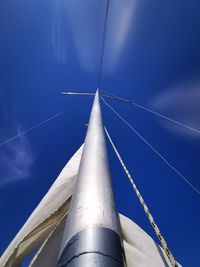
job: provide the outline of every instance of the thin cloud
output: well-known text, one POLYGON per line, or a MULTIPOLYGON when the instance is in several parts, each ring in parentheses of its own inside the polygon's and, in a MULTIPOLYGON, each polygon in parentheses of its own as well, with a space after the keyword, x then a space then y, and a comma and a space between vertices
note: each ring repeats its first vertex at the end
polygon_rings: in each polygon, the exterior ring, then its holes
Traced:
MULTIPOLYGON (((154 98, 151 102, 151 107, 155 110, 169 117, 189 126, 200 130, 200 116, 199 118, 200 110, 200 81, 191 81, 189 82, 181 83, 175 87, 169 89, 154 98)), ((171 123, 162 121, 163 126, 169 130, 177 134, 192 138, 199 137, 196 133, 171 123)))
POLYGON ((65 31, 65 26, 66 28, 65 21, 65 15, 63 7, 63 1, 59 0, 55 3, 54 8, 54 14, 53 18, 51 43, 52 45, 52 57, 60 63, 66 64, 68 58, 67 55, 67 39, 65 31))
POLYGON ((0 154, 0 171, 1 175, 0 180, 0 186, 3 186, 11 183, 15 183, 21 181, 22 181, 30 177, 31 171, 30 173, 31 167, 33 163, 33 156, 27 139, 26 136, 20 136, 19 138, 14 141, 12 141, 8 143, 1 147, 0 154))
MULTIPOLYGON (((50 24, 49 38, 50 50, 50 55, 55 60, 61 63, 65 64, 71 60, 70 55, 71 51, 75 54, 75 58, 78 60, 81 67, 88 72, 95 72, 99 64, 102 45, 103 32, 105 20, 106 2, 96 5, 93 0, 85 1, 80 0, 68 1, 59 0, 54 3, 53 7, 52 20, 50 24)), ((113 71, 117 65, 117 61, 119 60, 128 37, 133 28, 133 21, 135 13, 136 0, 126 0, 122 2, 118 1, 109 4, 108 22, 107 26, 105 54, 107 59, 104 65, 104 71, 109 73, 113 71)))
POLYGON ((126 0, 124 1, 116 1, 111 4, 110 3, 109 15, 109 19, 107 36, 106 37, 108 41, 106 43, 106 55, 108 58, 104 67, 107 72, 113 71, 118 65, 117 63, 122 54, 125 45, 128 37, 129 37, 131 30, 131 34, 133 34, 133 30, 135 26, 135 22, 134 19, 136 12, 136 1, 134 0, 126 0))
POLYGON ((73 0, 75 1, 71 1, 65 2, 63 7, 65 14, 66 18, 66 22, 71 32, 71 38, 74 45, 74 50, 79 61, 81 67, 88 72, 94 72, 96 68, 99 61, 100 51, 102 39, 103 22, 103 17, 101 12, 98 12, 98 8, 103 5, 96 5, 93 0, 87 1, 73 0))

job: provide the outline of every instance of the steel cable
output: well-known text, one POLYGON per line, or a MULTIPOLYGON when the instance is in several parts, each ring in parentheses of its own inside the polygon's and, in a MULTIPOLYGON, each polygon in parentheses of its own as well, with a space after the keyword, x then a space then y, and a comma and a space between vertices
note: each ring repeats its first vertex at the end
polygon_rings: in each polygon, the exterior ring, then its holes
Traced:
POLYGON ((171 168, 177 175, 191 187, 194 191, 200 195, 200 190, 196 188, 193 184, 170 163, 162 154, 147 141, 135 128, 120 115, 113 107, 106 102, 106 100, 101 97, 101 98, 107 107, 109 107, 120 119, 121 120, 139 137, 155 154, 164 162, 165 162, 167 166, 171 168))

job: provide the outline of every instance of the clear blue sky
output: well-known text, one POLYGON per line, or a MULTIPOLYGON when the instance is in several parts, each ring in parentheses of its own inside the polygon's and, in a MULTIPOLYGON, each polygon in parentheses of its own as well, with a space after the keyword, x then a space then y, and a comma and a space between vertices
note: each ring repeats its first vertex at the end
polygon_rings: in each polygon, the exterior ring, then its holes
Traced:
MULTIPOLYGON (((0 254, 2 253, 44 195, 68 160, 84 140, 92 99, 86 98, 61 96, 59 91, 68 90, 72 91, 91 92, 96 90, 106 1, 83 0, 17 0, 2 0, 0 6, 0 140, 3 141, 58 112, 79 102, 79 106, 48 123, 5 145, 0 147, 0 254)), ((110 3, 101 89, 139 103, 196 128, 200 129, 200 18, 199 14, 200 2, 196 0, 171 0, 165 1, 151 0, 110 0, 110 3)), ((150 149, 102 104, 104 120, 130 171, 135 177, 137 184, 177 260, 185 267, 199 267, 200 211, 200 197, 156 156, 150 149)), ((184 175, 200 189, 199 169, 200 136, 182 128, 165 121, 135 107, 108 101, 184 175)), ((156 240, 153 232, 112 150, 108 144, 110 160, 117 206, 117 210, 135 221, 156 240)))

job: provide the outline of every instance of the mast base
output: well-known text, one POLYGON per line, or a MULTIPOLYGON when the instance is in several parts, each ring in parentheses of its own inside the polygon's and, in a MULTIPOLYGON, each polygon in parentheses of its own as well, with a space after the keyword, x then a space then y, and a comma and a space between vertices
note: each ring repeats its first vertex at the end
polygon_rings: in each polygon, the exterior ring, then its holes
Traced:
POLYGON ((110 229, 102 227, 90 227, 78 233, 68 242, 63 251, 56 267, 103 267, 124 267, 123 250, 121 244, 120 238, 117 233, 110 229))

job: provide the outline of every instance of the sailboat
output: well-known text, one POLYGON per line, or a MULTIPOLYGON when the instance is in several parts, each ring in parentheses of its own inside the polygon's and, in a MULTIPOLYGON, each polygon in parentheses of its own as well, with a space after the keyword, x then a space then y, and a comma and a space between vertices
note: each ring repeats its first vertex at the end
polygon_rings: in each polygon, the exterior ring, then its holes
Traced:
POLYGON ((28 267, 50 267, 73 266, 80 267, 93 266, 110 267, 114 266, 141 267, 163 267, 182 266, 177 263, 174 263, 162 248, 144 231, 135 223, 125 216, 117 213, 113 194, 112 183, 106 146, 104 129, 99 98, 101 94, 97 88, 94 99, 85 140, 83 144, 72 157, 65 166, 49 190, 5 251, 0 260, 0 267, 21 267, 25 258, 29 255, 33 256, 28 267))

